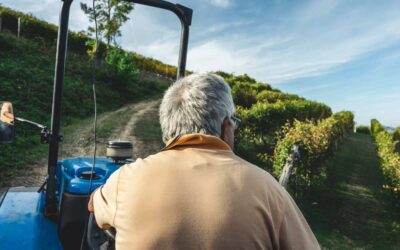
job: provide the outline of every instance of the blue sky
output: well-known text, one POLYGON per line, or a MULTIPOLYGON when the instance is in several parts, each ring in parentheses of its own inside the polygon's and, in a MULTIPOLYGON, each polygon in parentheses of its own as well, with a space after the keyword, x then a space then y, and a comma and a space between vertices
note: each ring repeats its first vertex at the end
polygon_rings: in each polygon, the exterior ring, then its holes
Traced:
MULTIPOLYGON (((196 71, 206 71, 221 70, 238 74, 245 73, 285 91, 299 94, 313 100, 321 101, 331 106, 334 111, 347 110, 354 111, 358 124, 368 124, 371 118, 377 118, 386 125, 400 127, 400 0, 373 1, 363 0, 354 1, 312 0, 308 1, 262 0, 181 0, 180 3, 194 9, 193 23, 191 31, 188 60, 188 69, 196 71)), ((123 26, 120 42, 124 48, 150 56, 171 64, 176 64, 179 45, 180 24, 173 14, 137 5, 131 15, 131 20, 123 26)), ((0 0, 1 4, 29 13, 53 23, 57 23, 61 0, 0 0)), ((79 0, 74 1, 71 11, 70 29, 75 30, 83 30, 90 24, 79 8, 79 0)))

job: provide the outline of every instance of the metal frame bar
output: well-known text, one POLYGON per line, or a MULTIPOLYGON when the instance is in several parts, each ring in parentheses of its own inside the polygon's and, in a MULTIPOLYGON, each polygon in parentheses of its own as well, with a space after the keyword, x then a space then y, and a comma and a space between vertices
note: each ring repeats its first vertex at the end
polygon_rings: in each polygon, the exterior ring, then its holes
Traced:
MULTIPOLYGON (((63 2, 60 15, 59 24, 56 60, 54 83, 52 112, 51 131, 48 162, 48 174, 46 188, 46 196, 45 215, 51 217, 55 217, 57 213, 55 176, 55 168, 57 164, 60 138, 60 128, 62 97, 62 91, 64 79, 66 56, 67 48, 68 32, 69 14, 71 5, 74 0, 62 0, 63 2)), ((168 10, 176 14, 181 22, 182 29, 179 56, 178 62, 177 79, 184 77, 185 73, 189 34, 189 27, 191 24, 193 10, 178 4, 174 4, 161 0, 122 0, 129 2, 145 5, 168 10)))
POLYGON ((62 91, 64 79, 67 46, 68 34, 69 14, 71 5, 73 0, 62 0, 63 2, 61 9, 59 24, 55 70, 54 82, 52 110, 51 131, 51 135, 49 148, 48 167, 48 173, 46 189, 46 198, 45 215, 51 217, 55 216, 57 212, 56 195, 55 172, 55 168, 57 164, 60 138, 60 125, 61 117, 62 95, 62 91))
POLYGON ((172 4, 172 3, 160 0, 126 0, 124 1, 140 4, 154 7, 169 10, 176 14, 179 19, 180 19, 182 28, 181 37, 179 56, 178 65, 177 75, 177 79, 185 76, 186 63, 188 46, 189 36, 189 26, 191 25, 192 19, 193 10, 179 4, 172 4))

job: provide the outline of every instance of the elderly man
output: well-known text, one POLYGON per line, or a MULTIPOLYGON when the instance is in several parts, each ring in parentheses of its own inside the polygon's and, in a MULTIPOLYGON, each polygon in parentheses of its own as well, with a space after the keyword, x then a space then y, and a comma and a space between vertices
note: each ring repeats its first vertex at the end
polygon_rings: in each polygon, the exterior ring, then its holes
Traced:
POLYGON ((133 163, 122 167, 111 176, 105 185, 94 192, 93 201, 89 203, 89 210, 94 210, 97 223, 101 228, 115 227, 117 232, 116 249, 319 249, 318 243, 310 228, 292 198, 275 180, 270 174, 235 155, 232 150, 234 145, 234 132, 238 122, 234 115, 235 109, 229 85, 219 76, 212 74, 194 74, 176 82, 166 91, 160 107, 160 122, 166 147, 160 152, 143 159, 138 159, 133 163))

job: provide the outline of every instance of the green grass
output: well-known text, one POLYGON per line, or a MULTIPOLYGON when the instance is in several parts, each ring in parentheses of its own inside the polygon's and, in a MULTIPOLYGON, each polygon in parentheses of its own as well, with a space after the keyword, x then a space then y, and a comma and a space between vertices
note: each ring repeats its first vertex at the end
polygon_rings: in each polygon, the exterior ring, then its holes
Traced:
POLYGON ((328 249, 400 249, 400 218, 392 208, 388 198, 382 191, 384 180, 371 136, 363 134, 351 134, 344 140, 335 156, 328 164, 328 174, 326 185, 313 193, 310 198, 302 202, 302 207, 305 216, 309 222, 321 245, 328 249))
POLYGON ((162 133, 159 121, 158 110, 153 110, 141 119, 135 124, 134 133, 137 138, 146 143, 148 143, 159 144, 160 148, 164 147, 164 143, 162 141, 162 133))

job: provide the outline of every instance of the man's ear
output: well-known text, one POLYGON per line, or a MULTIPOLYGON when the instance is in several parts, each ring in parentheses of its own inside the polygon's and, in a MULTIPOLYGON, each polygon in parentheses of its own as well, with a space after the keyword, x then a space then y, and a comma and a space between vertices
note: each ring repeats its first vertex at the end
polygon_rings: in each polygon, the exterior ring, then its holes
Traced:
POLYGON ((227 131, 230 125, 230 122, 228 117, 225 117, 221 125, 221 139, 225 141, 224 139, 226 136, 228 132, 229 131, 227 131))
POLYGON ((221 139, 229 145, 232 150, 233 150, 234 146, 234 134, 233 130, 232 123, 228 117, 225 117, 224 120, 221 125, 221 139))

